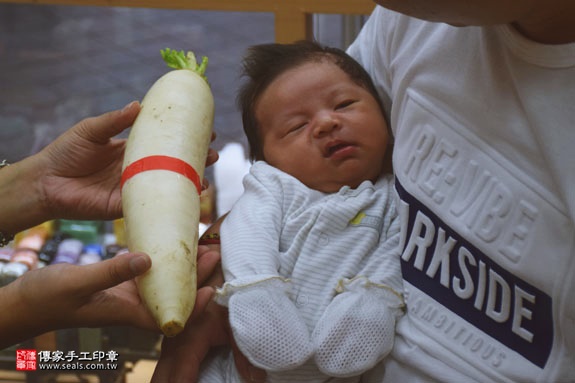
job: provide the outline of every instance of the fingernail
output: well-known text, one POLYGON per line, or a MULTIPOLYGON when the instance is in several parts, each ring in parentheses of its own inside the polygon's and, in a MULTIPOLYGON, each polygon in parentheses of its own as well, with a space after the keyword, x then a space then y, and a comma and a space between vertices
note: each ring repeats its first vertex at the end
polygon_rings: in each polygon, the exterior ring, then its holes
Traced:
POLYGON ((130 260, 130 266, 131 270, 134 274, 135 275, 140 275, 142 274, 150 268, 151 264, 150 259, 147 255, 140 254, 135 256, 130 260))
POLYGON ((131 102, 125 106, 124 107, 121 112, 125 112, 132 108, 137 102, 138 104, 138 101, 133 101, 131 102))
POLYGON ((204 178, 202 181, 201 190, 204 191, 208 189, 209 187, 209 182, 208 180, 204 178))

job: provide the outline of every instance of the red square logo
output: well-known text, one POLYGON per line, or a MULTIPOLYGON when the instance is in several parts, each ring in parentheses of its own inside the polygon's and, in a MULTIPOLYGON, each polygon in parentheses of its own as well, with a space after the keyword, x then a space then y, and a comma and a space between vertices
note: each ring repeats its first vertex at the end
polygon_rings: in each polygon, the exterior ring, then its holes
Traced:
POLYGON ((37 369, 37 351, 32 349, 17 349, 16 352, 16 370, 21 371, 33 371, 37 369))

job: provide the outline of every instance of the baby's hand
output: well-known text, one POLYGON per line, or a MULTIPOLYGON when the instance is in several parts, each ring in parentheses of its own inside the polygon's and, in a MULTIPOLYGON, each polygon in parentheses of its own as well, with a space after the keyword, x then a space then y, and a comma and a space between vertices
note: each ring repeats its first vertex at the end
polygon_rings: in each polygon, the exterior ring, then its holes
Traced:
POLYGON ((337 295, 327 308, 318 323, 312 334, 312 341, 316 350, 315 361, 320 371, 329 376, 340 377, 349 377, 358 375, 372 368, 391 351, 393 344, 396 318, 401 312, 402 303, 400 298, 387 288, 372 286, 359 286, 359 282, 349 290, 337 295))
POLYGON ((239 288, 229 297, 229 318, 235 341, 240 349, 253 365, 269 371, 280 371, 292 369, 305 363, 313 354, 313 350, 308 329, 296 307, 289 297, 287 290, 290 284, 279 279, 270 279, 260 283, 239 288))

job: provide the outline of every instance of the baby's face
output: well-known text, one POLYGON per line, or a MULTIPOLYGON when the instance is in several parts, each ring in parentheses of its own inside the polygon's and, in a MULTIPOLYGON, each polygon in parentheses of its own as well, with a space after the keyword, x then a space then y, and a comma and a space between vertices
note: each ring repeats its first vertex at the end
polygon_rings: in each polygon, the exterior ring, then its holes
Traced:
POLYGON ((375 181, 381 174, 388 138, 387 126, 380 108, 375 98, 366 90, 352 81, 337 65, 327 61, 307 63, 285 72, 276 78, 261 95, 255 108, 255 114, 261 128, 264 158, 271 165, 297 178, 308 187, 324 192, 335 192, 345 185, 356 187, 365 180, 375 181))

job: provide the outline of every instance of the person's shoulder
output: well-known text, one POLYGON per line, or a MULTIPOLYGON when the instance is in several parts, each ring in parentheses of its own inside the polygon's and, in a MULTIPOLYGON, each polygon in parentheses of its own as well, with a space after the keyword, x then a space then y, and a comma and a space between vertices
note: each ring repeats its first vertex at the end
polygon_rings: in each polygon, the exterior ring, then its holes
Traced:
MULTIPOLYGON (((443 23, 432 22, 405 15, 385 8, 377 5, 356 39, 348 49, 348 53, 361 62, 369 67, 369 63, 364 62, 378 55, 389 56, 388 60, 397 55, 405 47, 413 46, 415 48, 419 47, 424 44, 429 40, 433 40, 442 34, 442 30, 448 30, 450 26, 443 23)), ((373 63, 376 68, 378 63, 373 63)))
POLYGON ((383 7, 378 5, 374 10, 370 18, 374 20, 380 28, 385 29, 394 30, 399 27, 404 28, 410 27, 411 28, 420 28, 424 26, 431 27, 435 27, 443 25, 443 23, 437 23, 428 21, 403 14, 383 7))
MULTIPOLYGON (((546 44, 529 39, 523 35, 512 25, 506 24, 504 25, 499 25, 491 27, 492 35, 496 38, 502 40, 505 45, 512 53, 516 57, 523 61, 539 67, 551 69, 565 69, 572 73, 575 66, 575 42, 559 44, 546 44)), ((552 75, 557 75, 556 70, 552 75)))

